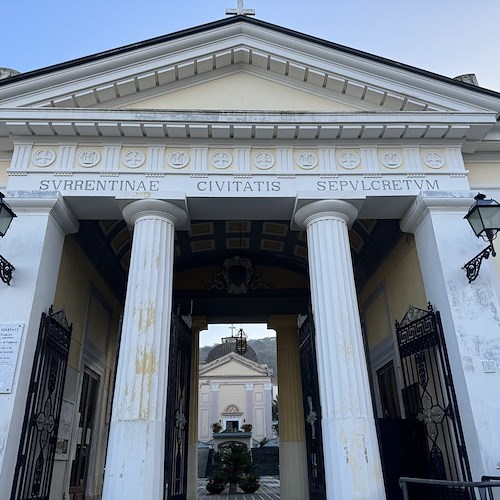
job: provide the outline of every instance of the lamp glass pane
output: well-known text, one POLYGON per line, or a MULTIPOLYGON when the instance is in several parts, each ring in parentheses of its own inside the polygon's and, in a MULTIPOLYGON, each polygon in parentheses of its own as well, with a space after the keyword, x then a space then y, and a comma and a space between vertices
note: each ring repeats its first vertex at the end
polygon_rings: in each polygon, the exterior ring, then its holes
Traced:
POLYGON ((475 207, 475 208, 472 212, 468 214, 467 219, 469 222, 476 236, 479 236, 484 229, 483 222, 481 218, 481 215, 478 209, 478 207, 475 207))
POLYGON ((9 227, 13 217, 12 216, 5 208, 0 206, 0 236, 4 236, 4 235, 9 227))
POLYGON ((485 229, 493 230, 497 231, 500 230, 500 206, 496 205, 491 205, 489 206, 482 206, 478 207, 485 229))

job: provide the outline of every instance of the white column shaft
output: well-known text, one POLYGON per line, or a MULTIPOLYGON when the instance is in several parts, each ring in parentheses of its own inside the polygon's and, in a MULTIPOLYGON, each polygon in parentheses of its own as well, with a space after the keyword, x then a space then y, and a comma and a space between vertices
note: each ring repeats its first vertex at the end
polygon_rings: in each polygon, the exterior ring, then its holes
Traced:
POLYGON ((311 213, 312 207, 304 207, 308 215, 304 221, 307 228, 309 262, 313 315, 315 323, 318 377, 321 404, 323 441, 327 495, 328 500, 369 500, 384 499, 385 495, 381 465, 361 330, 349 243, 347 222, 353 218, 354 207, 343 202, 329 202, 332 206, 325 212, 322 202, 316 202, 321 212, 311 213), (342 210, 347 210, 347 215, 342 214, 342 210))
POLYGON ((151 211, 149 201, 143 200, 127 206, 123 215, 128 213, 135 224, 122 332, 111 423, 103 498, 110 500, 118 498, 142 498, 150 500, 163 500, 164 484, 165 419, 167 398, 168 360, 170 334, 174 247, 174 218, 167 213, 170 203, 152 201, 151 211), (138 208, 134 213, 134 205, 138 208))

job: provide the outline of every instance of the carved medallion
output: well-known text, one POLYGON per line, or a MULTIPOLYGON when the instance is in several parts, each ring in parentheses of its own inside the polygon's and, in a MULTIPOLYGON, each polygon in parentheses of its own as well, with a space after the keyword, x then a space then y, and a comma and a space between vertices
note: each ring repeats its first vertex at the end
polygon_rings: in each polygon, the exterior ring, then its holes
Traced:
POLYGON ((255 155, 253 162, 256 167, 262 170, 266 170, 272 168, 275 163, 275 156, 270 153, 265 151, 261 151, 255 155))
POLYGON ((211 285, 203 285, 203 288, 209 290, 223 290, 232 295, 240 295, 248 293, 249 290, 266 289, 270 289, 270 284, 264 282, 261 275, 254 269, 249 259, 236 256, 224 261, 222 268, 215 276, 211 285))
POLYGON ((385 167, 394 169, 400 167, 402 163, 402 157, 399 152, 393 151, 386 151, 381 155, 380 159, 382 163, 385 167))
POLYGON ((174 151, 169 154, 167 161, 168 165, 172 167, 172 168, 176 168, 180 169, 186 167, 189 162, 190 158, 188 154, 182 151, 174 151))
POLYGON ((431 168, 438 169, 443 167, 445 163, 445 159, 442 157, 440 153, 432 151, 428 152, 424 155, 424 162, 427 166, 431 168))
POLYGON ((32 157, 33 164, 38 167, 46 167, 52 164, 56 160, 56 155, 54 151, 47 149, 41 149, 36 151, 35 151, 32 157))
POLYGON ((211 163, 215 168, 222 169, 228 168, 232 164, 232 160, 233 160, 232 156, 229 152, 225 151, 217 151, 212 154, 211 163))
POLYGON ((95 166, 100 162, 101 157, 100 153, 96 150, 91 149, 87 149, 80 152, 78 156, 78 164, 83 167, 90 168, 95 166))
POLYGON ((318 158, 316 154, 312 152, 304 152, 306 151, 302 152, 298 155, 296 160, 299 167, 306 170, 314 168, 318 163, 318 158))
POLYGON ((339 155, 339 163, 343 168, 348 169, 353 169, 359 166, 360 162, 360 156, 356 153, 351 151, 347 151, 342 153, 339 155))
POLYGON ((126 167, 134 169, 140 167, 144 164, 145 160, 145 154, 138 150, 130 150, 125 152, 123 156, 123 163, 126 167))

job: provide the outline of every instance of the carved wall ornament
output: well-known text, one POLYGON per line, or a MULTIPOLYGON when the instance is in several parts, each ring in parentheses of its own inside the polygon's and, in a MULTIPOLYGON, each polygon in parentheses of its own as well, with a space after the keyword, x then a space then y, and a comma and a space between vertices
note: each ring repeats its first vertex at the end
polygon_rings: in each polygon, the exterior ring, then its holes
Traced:
POLYGON ((436 169, 442 168, 445 164, 445 160, 441 154, 437 152, 433 151, 428 151, 424 156, 424 162, 428 167, 436 169))
POLYGON ((253 391, 254 389, 254 384, 250 384, 252 383, 248 384, 245 384, 245 387, 246 391, 253 391))
POLYGON ((167 161, 168 165, 174 168, 183 168, 188 165, 190 159, 189 155, 185 152, 181 151, 172 151, 168 156, 167 161))
POLYGON ((253 162, 256 167, 262 170, 266 170, 272 168, 275 163, 275 159, 274 155, 268 152, 264 151, 259 151, 255 156, 253 162))
POLYGON ((299 167, 303 169, 311 169, 315 167, 318 163, 318 157, 315 153, 307 151, 299 153, 296 160, 299 167))
POLYGON ((339 163, 343 168, 348 169, 353 169, 359 166, 360 162, 360 156, 355 152, 351 151, 347 151, 339 154, 339 163))
POLYGON ((230 152, 224 151, 217 151, 212 154, 211 159, 211 163, 215 168, 222 169, 228 168, 232 163, 233 158, 230 152))
POLYGON ((218 392, 219 390, 219 384, 211 384, 211 392, 218 392))
POLYGON ((381 155, 380 159, 383 165, 388 168, 397 168, 401 166, 403 161, 402 158, 401 154, 395 151, 386 151, 381 155))
POLYGON ((142 166, 145 162, 145 157, 144 153, 138 150, 130 150, 125 152, 123 156, 123 163, 126 167, 134 169, 142 166))
POLYGON ((11 77, 16 76, 20 74, 20 72, 13 69, 9 68, 0 67, 0 80, 6 79, 11 77))
POLYGON ((32 158, 33 164, 38 167, 47 167, 54 162, 56 158, 56 154, 54 151, 47 149, 41 149, 34 152, 32 158))
POLYGON ((249 290, 266 289, 270 289, 270 284, 264 282, 261 275, 254 269, 249 259, 236 256, 224 261, 222 268, 215 276, 211 285, 202 285, 205 290, 223 290, 232 295, 240 295, 248 293, 249 290))
POLYGON ((270 383, 265 383, 264 386, 264 390, 267 391, 271 391, 273 387, 274 386, 270 383))
POLYGON ((87 149, 80 152, 78 156, 78 161, 77 159, 79 165, 86 168, 90 168, 95 166, 100 162, 101 157, 100 153, 96 150, 92 149, 87 149))

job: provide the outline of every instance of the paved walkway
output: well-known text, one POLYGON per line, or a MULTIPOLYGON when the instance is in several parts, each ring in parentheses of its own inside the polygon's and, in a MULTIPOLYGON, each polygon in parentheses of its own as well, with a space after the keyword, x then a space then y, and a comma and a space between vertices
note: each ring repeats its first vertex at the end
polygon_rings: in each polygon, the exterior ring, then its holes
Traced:
POLYGON ((276 500, 280 500, 280 490, 279 492, 280 483, 279 478, 272 476, 262 476, 260 480, 261 485, 258 491, 252 494, 245 494, 241 493, 228 495, 227 491, 228 487, 223 493, 210 495, 205 488, 207 479, 198 479, 198 500, 276 500))

